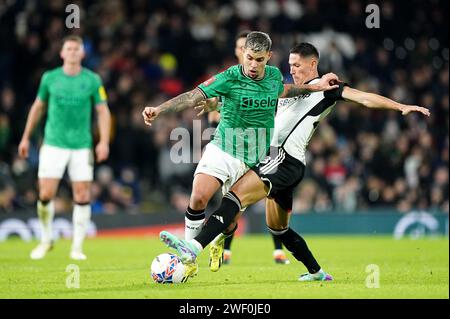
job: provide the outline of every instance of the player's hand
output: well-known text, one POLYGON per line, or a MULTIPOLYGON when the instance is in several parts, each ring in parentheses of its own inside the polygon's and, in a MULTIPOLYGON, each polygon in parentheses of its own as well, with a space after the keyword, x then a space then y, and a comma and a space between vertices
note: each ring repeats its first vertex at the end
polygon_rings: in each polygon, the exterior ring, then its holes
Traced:
POLYGON ((411 112, 419 112, 427 116, 430 116, 430 112, 429 109, 415 105, 402 105, 401 109, 402 115, 406 115, 411 112))
POLYGON ((196 110, 200 112, 196 115, 199 116, 200 116, 206 113, 207 112, 215 111, 217 109, 218 103, 218 98, 210 98, 212 99, 203 100, 199 102, 198 103, 194 108, 196 110))
POLYGON ((98 163, 104 161, 108 158, 109 154, 109 147, 108 143, 99 142, 96 146, 95 150, 96 156, 96 160, 98 163))
POLYGON ((22 139, 18 147, 18 151, 19 157, 23 159, 28 158, 29 154, 29 146, 30 144, 28 139, 22 139))
POLYGON ((336 83, 338 83, 339 79, 337 75, 333 73, 327 73, 321 77, 319 82, 311 85, 312 87, 312 91, 326 91, 338 88, 340 86, 336 83))
POLYGON ((145 124, 149 126, 151 126, 153 121, 154 121, 159 114, 160 112, 158 108, 156 107, 145 107, 144 111, 142 113, 144 120, 145 124))

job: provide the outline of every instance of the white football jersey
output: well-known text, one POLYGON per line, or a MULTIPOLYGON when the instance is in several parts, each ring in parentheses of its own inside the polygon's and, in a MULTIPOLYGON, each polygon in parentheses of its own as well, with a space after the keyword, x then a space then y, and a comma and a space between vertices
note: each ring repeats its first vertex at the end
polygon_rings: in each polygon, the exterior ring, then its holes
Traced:
MULTIPOLYGON (((338 100, 342 99, 342 91, 345 84, 341 84, 339 88, 326 92, 314 92, 305 94, 291 98, 283 98, 279 99, 275 121, 274 134, 272 139, 271 146, 281 147, 290 155, 301 161, 306 166, 306 148, 312 135, 320 121, 331 112, 332 108, 338 100)), ((318 82, 320 78, 316 78, 308 83, 314 83, 318 82)))

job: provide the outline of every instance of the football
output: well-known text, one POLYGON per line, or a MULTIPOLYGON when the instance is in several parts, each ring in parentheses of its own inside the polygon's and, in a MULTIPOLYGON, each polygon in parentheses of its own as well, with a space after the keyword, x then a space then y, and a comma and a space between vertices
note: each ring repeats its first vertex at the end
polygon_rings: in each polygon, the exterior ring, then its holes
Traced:
POLYGON ((186 272, 185 267, 178 256, 174 254, 170 253, 164 253, 155 257, 151 265, 151 275, 153 279, 156 283, 180 283, 185 282, 187 278, 185 275, 186 272))

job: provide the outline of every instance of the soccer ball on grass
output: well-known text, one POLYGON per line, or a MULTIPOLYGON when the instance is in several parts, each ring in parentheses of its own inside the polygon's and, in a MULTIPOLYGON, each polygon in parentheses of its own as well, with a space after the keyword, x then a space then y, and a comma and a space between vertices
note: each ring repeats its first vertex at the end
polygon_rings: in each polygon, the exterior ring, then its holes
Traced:
POLYGON ((178 256, 174 254, 170 253, 164 253, 155 257, 151 265, 151 275, 153 279, 156 283, 181 283, 187 281, 186 271, 185 267, 178 256))

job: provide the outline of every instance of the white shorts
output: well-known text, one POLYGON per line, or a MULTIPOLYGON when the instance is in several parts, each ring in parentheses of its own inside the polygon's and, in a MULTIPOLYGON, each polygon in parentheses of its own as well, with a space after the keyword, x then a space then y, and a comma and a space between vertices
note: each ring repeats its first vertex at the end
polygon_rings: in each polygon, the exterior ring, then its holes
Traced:
POLYGON ((222 192, 224 196, 234 183, 249 170, 249 167, 243 162, 235 158, 221 149, 217 146, 211 143, 208 143, 205 148, 204 152, 201 159, 196 168, 194 175, 201 173, 216 177, 222 181, 222 192))
POLYGON ((93 153, 91 149, 78 149, 74 150, 57 147, 44 144, 40 149, 39 158, 38 178, 55 178, 60 179, 63 177, 66 167, 68 168, 68 172, 71 182, 84 181, 93 181, 93 168, 94 164, 93 153))

